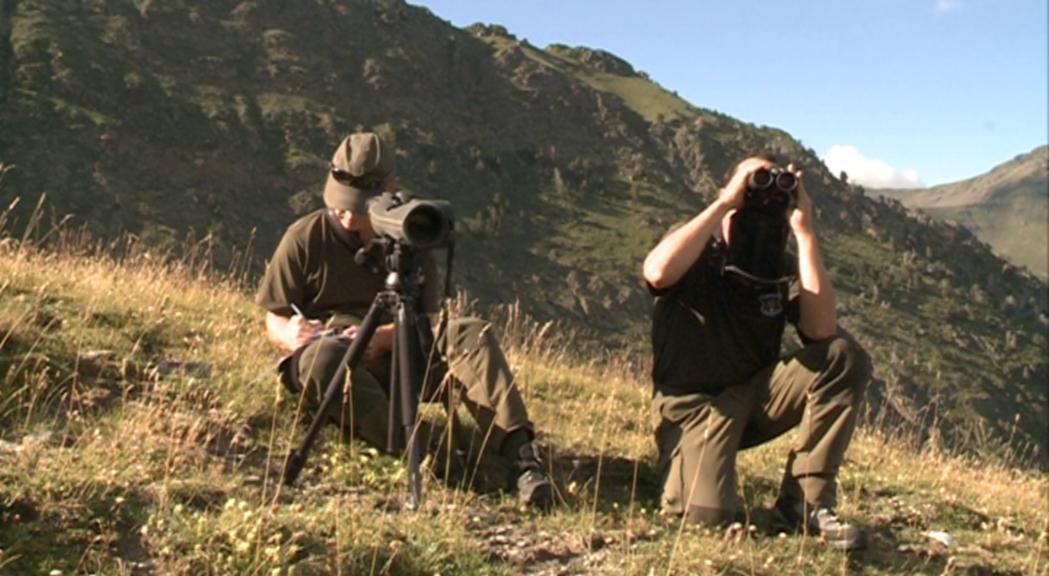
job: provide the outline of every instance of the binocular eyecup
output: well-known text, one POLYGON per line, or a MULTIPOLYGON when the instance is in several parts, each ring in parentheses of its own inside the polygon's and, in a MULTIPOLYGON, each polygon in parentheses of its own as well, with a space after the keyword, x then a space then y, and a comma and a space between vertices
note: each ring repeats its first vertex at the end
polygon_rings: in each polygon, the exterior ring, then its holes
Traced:
POLYGON ((766 190, 774 187, 782 192, 791 193, 797 188, 798 181, 795 175, 791 172, 778 168, 766 169, 768 168, 760 168, 749 175, 748 182, 748 188, 752 190, 766 190))
POLYGON ((748 188, 744 200, 744 207, 771 209, 778 208, 787 208, 793 205, 795 201, 795 192, 798 186, 798 178, 791 172, 777 167, 772 169, 764 168, 756 170, 749 175, 747 183, 748 188))

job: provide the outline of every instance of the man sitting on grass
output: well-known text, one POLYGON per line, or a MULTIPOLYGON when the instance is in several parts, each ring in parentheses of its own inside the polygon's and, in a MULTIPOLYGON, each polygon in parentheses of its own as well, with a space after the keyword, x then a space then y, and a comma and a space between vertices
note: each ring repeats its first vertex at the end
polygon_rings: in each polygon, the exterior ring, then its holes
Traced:
MULTIPOLYGON (((354 256, 376 236, 368 213, 368 201, 383 192, 395 192, 398 180, 394 175, 394 151, 375 133, 357 133, 346 138, 337 148, 332 159, 323 195, 326 207, 301 218, 289 227, 270 261, 255 300, 266 310, 267 337, 291 359, 283 364, 284 378, 291 388, 304 391, 310 404, 317 406, 375 296, 384 288, 386 273, 358 263, 354 256)), ((452 319, 444 332, 436 336, 447 362, 454 393, 460 395, 486 437, 486 443, 512 462, 512 475, 522 503, 545 508, 553 501, 553 486, 545 474, 535 444, 533 427, 506 359, 488 324, 473 318, 452 319)), ((379 326, 366 349, 363 366, 353 371, 343 414, 332 414, 332 420, 347 426, 349 433, 381 449, 386 446, 389 423, 389 370, 395 328, 391 322, 379 326)), ((425 311, 434 313, 438 307, 438 284, 432 257, 427 252, 418 259, 425 311)))

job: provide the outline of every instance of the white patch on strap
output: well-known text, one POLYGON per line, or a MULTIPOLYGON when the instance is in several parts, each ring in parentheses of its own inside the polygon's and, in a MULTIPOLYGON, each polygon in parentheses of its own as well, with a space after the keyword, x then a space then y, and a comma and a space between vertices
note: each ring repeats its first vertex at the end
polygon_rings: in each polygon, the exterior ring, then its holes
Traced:
POLYGON ((767 317, 775 317, 781 315, 783 311, 782 300, 782 296, 779 292, 760 294, 758 298, 760 305, 761 313, 767 317))

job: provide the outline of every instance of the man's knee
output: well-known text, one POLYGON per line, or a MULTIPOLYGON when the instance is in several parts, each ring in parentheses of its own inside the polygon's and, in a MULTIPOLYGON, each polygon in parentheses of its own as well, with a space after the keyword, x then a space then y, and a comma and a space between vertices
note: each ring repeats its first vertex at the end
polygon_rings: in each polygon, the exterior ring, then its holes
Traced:
POLYGON ((832 338, 827 344, 826 358, 827 362, 826 370, 835 380, 845 384, 858 396, 863 393, 872 373, 872 363, 869 355, 854 338, 839 335, 832 338))
POLYGON ((449 354, 465 354, 496 343, 491 324, 475 317, 463 317, 450 321, 448 326, 449 348, 449 354))
MULTIPOLYGON (((308 386, 315 401, 319 402, 337 374, 345 357, 349 345, 343 341, 335 338, 321 338, 309 344, 298 360, 298 370, 299 382, 308 386)), ((378 398, 380 394, 385 395, 378 378, 363 365, 359 365, 356 369, 349 373, 353 392, 378 398)))
POLYGON ((326 386, 337 371, 347 349, 348 345, 337 338, 320 338, 308 344, 299 357, 297 364, 299 380, 302 383, 311 383, 315 386, 326 386))

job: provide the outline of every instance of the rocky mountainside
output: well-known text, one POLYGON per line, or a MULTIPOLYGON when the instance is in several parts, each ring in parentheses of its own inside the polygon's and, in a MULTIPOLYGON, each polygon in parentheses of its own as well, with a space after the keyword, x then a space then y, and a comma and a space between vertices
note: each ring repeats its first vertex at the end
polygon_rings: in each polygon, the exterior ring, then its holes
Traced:
POLYGON ((455 282, 486 304, 520 299, 526 312, 586 329, 606 352, 645 351, 650 301, 638 279, 641 259, 668 226, 693 214, 712 198, 723 175, 737 161, 753 151, 769 150, 803 164, 815 203, 827 261, 841 293, 843 324, 868 346, 877 364, 876 400, 885 400, 901 418, 921 426, 933 423, 954 444, 1000 454, 1001 443, 1044 459, 1047 422, 1046 283, 1001 260, 965 228, 912 213, 894 200, 873 200, 830 174, 814 153, 783 131, 747 123, 685 102, 616 56, 589 48, 531 46, 498 26, 454 27, 426 10, 398 1, 214 1, 0 0, 0 162, 17 167, 8 172, 0 200, 21 196, 25 207, 43 192, 56 215, 69 214, 105 239, 129 232, 161 249, 208 236, 220 263, 253 241, 259 262, 268 255, 288 222, 318 205, 330 150, 347 132, 363 127, 378 131, 397 147, 402 183, 416 192, 452 200, 459 233, 455 282))
POLYGON ((1044 279, 1049 273, 1049 146, 1041 146, 994 168, 988 173, 962 181, 924 189, 899 189, 870 191, 872 196, 880 194, 897 199, 906 206, 920 209, 941 220, 953 220, 973 230, 977 237, 990 244, 993 250, 1018 265, 1025 266, 1044 279))

